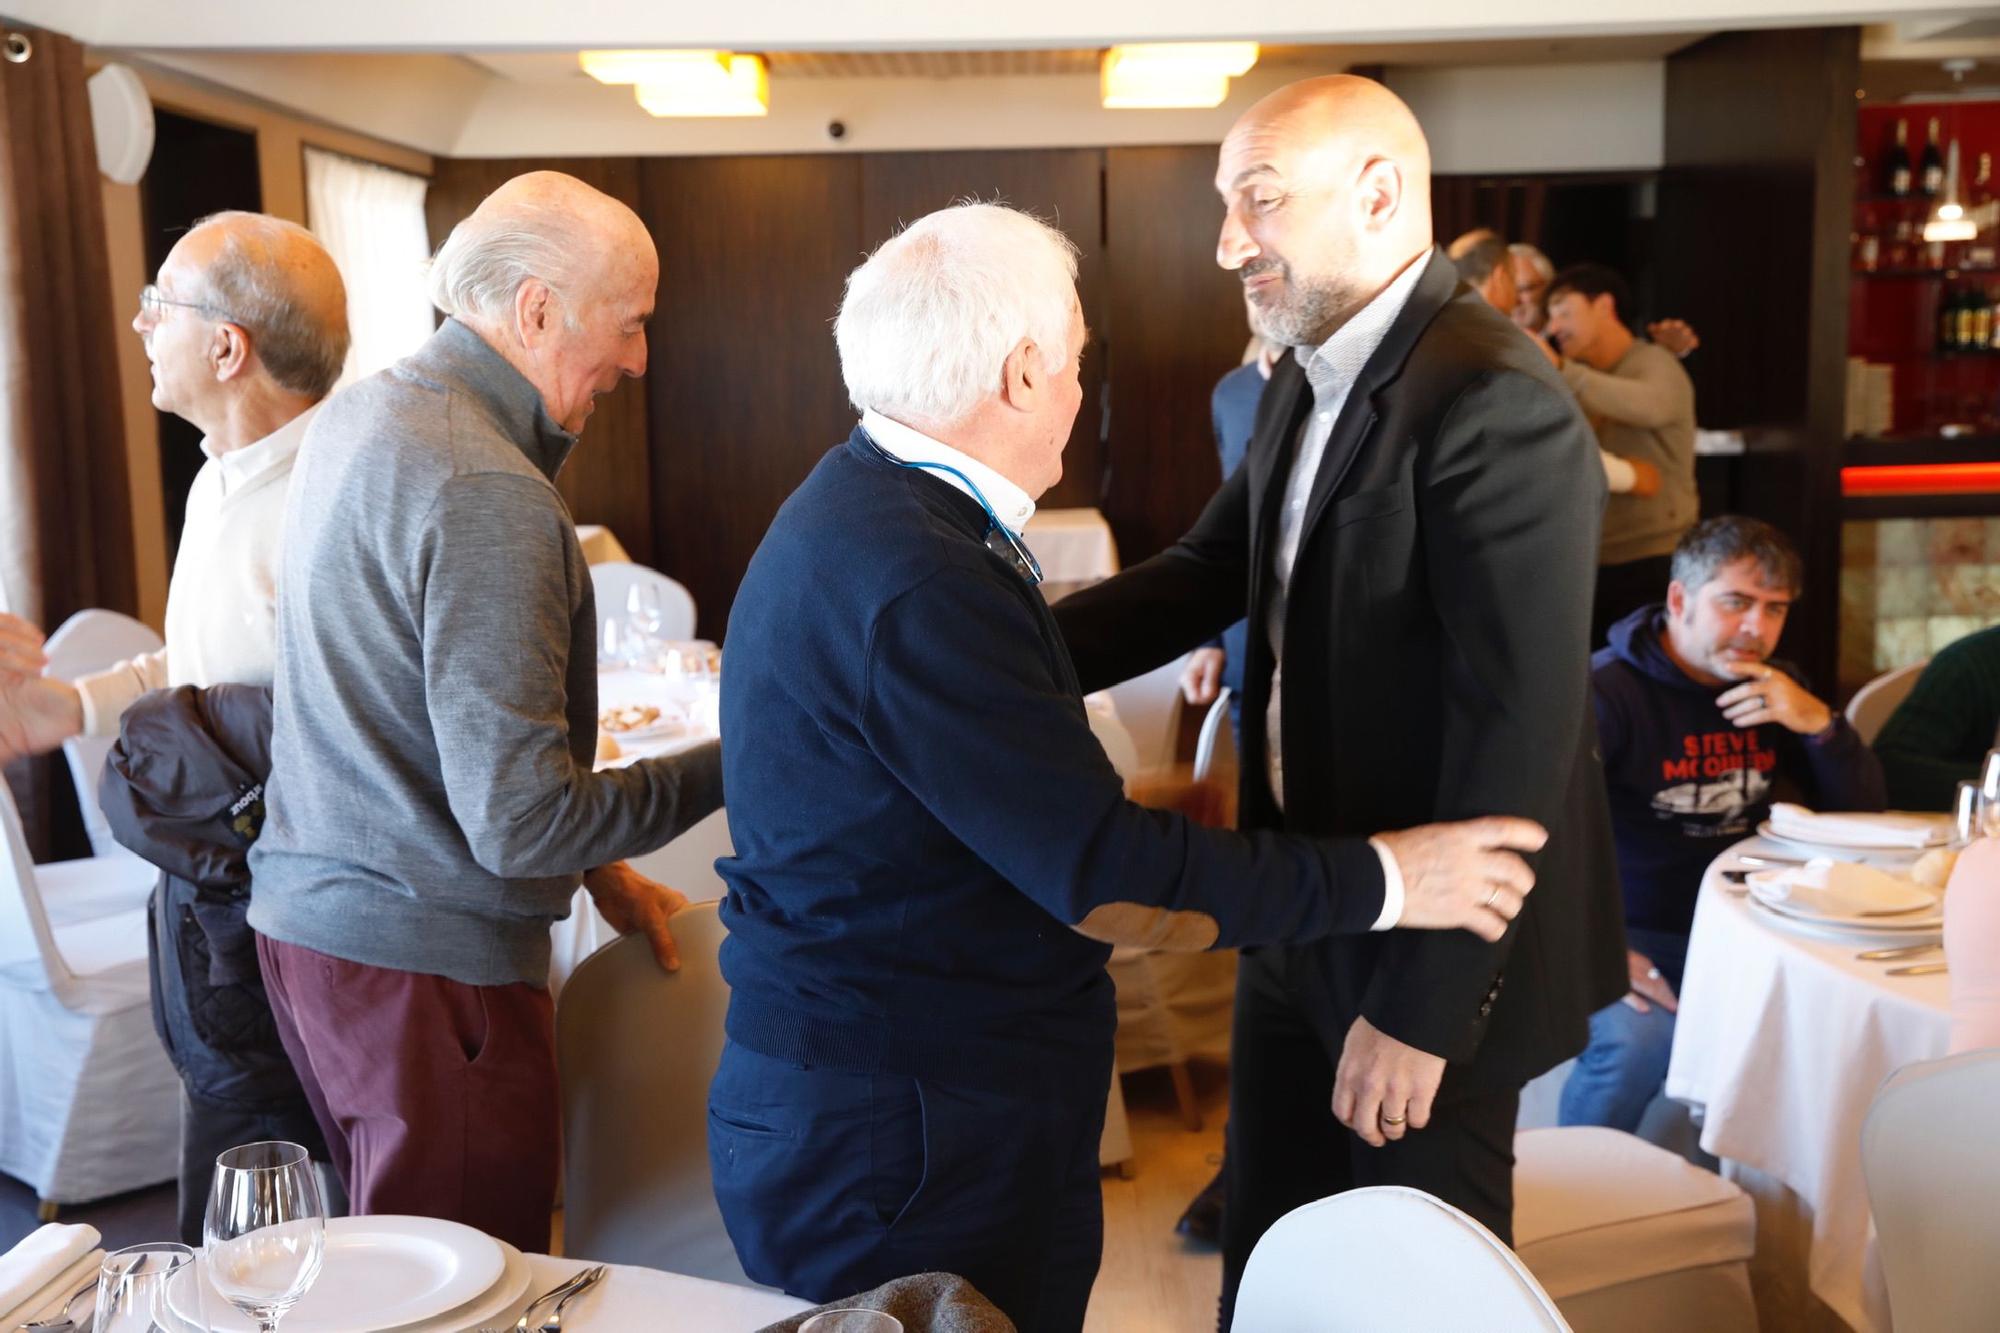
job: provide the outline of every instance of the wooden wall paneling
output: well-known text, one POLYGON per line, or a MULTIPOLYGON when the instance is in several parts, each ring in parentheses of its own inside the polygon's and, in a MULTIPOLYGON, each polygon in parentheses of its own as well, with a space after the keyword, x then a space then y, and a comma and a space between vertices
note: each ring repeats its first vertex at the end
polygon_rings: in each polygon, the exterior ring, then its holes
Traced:
POLYGON ((1859 77, 1859 33, 1854 27, 1724 33, 1668 57, 1665 108, 1665 169, 1662 173, 1655 243, 1661 299, 1701 330, 1703 349, 1687 365, 1696 385, 1698 417, 1708 428, 1746 428, 1752 451, 1741 460, 1738 494, 1740 509, 1784 528, 1800 546, 1807 564, 1808 593, 1793 613, 1782 650, 1827 691, 1835 678, 1840 546, 1839 465, 1842 446, 1855 93, 1859 77))
MULTIPOLYGON (((607 525, 637 562, 658 564, 651 503, 651 452, 648 442, 648 397, 645 380, 623 385, 601 399, 558 478, 558 485, 577 522, 607 525)), ((442 244, 452 227, 466 216, 495 188, 513 176, 534 170, 561 170, 639 210, 639 164, 632 158, 521 159, 438 159, 425 204, 433 251, 442 244)), ((663 269, 662 300, 669 280, 663 269)), ((661 349, 650 348, 656 361, 661 349)))
POLYGON ((651 158, 641 162, 641 212, 661 249, 663 279, 650 335, 653 359, 646 383, 654 452, 651 484, 656 565, 689 587, 697 602, 701 635, 721 641, 740 576, 779 506, 825 452, 846 438, 854 421, 841 378, 831 327, 845 278, 862 256, 861 161, 851 154, 722 158, 651 158))
POLYGON ((1084 315, 1092 333, 1081 367, 1083 403, 1065 451, 1063 479, 1040 500, 1046 507, 1099 505, 1105 476, 1102 435, 1105 364, 1102 353, 1104 316, 1103 151, 1098 149, 1046 150, 882 153, 862 158, 861 229, 863 249, 872 251, 902 226, 930 212, 966 198, 1003 202, 1033 213, 1059 227, 1078 248, 1078 287, 1084 315))
POLYGON ((1213 187, 1217 149, 1200 146, 1112 148, 1106 152, 1105 195, 1107 298, 1101 321, 1109 380, 1104 509, 1117 537, 1121 560, 1129 565, 1165 549, 1189 527, 1221 482, 1208 399, 1217 380, 1240 363, 1248 332, 1240 281, 1217 266, 1214 255, 1223 210, 1213 187))

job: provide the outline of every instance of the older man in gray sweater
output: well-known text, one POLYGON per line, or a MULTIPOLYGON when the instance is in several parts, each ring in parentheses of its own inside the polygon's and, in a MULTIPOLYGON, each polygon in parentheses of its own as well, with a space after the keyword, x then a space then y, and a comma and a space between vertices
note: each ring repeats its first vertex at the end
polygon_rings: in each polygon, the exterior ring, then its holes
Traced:
POLYGON ((533 172, 502 185, 446 241, 433 272, 433 300, 450 318, 418 353, 329 401, 302 446, 288 513, 267 825, 254 851, 252 923, 278 1023, 358 1213, 419 1213, 467 1222, 530 1251, 546 1249, 560 1152, 548 927, 565 913, 580 876, 614 926, 651 933, 664 965, 674 962, 665 923, 679 896, 621 865, 621 858, 655 848, 721 804, 718 747, 596 773, 595 607, 586 563, 554 479, 599 395, 642 373, 659 263, 650 236, 631 210, 566 175, 533 172))

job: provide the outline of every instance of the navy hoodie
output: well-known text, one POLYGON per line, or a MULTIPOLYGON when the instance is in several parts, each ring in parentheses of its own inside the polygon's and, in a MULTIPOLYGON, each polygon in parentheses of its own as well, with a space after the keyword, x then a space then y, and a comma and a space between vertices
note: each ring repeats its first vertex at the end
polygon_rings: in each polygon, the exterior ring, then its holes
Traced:
MULTIPOLYGON (((1607 646, 1592 655, 1592 682, 1628 927, 1684 935, 1690 931, 1699 883, 1708 864, 1732 843, 1752 834, 1775 798, 1791 798, 1818 810, 1880 810, 1886 801, 1879 762, 1851 726, 1837 712, 1831 728, 1817 737, 1802 737, 1775 722, 1743 730, 1727 719, 1714 701, 1735 683, 1710 687, 1690 677, 1668 654, 1660 641, 1667 611, 1656 604, 1636 610, 1611 628, 1607 646)), ((1772 665, 1804 684, 1797 670, 1775 661, 1772 665)))

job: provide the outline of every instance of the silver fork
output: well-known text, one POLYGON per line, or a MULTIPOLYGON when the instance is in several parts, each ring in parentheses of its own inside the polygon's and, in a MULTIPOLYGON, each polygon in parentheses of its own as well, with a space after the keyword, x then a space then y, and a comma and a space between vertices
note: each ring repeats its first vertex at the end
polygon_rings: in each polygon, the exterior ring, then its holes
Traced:
POLYGON ((85 1295, 95 1290, 98 1282, 98 1275, 93 1273, 88 1280, 69 1296, 58 1315, 51 1319, 33 1321, 22 1326, 24 1333, 53 1333, 57 1330, 77 1328, 71 1312, 85 1295))
POLYGON ((594 1287, 607 1274, 607 1269, 601 1265, 585 1273, 582 1279, 560 1298, 552 1312, 540 1326, 539 1333, 561 1333, 564 1312, 569 1303, 594 1287))
POLYGON ((530 1317, 537 1308, 551 1301, 559 1301, 566 1297, 582 1283, 596 1280, 590 1276, 595 1272, 601 1277, 603 1269, 598 1268, 582 1270, 546 1292, 533 1298, 524 1309, 519 1319, 513 1324, 482 1327, 478 1333, 537 1333, 541 1325, 530 1322, 530 1317))

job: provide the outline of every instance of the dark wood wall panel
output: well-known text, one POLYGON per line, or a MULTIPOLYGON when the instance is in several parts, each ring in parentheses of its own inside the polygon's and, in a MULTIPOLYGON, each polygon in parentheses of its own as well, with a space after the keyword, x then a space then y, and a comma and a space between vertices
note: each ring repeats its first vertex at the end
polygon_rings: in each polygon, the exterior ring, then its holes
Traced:
MULTIPOLYGON (((607 524, 638 563, 654 564, 658 561, 651 501, 651 452, 648 441, 648 406, 644 382, 626 383, 600 400, 557 482, 577 522, 607 524)), ((425 206, 434 253, 454 225, 468 215, 498 184, 532 169, 565 171, 638 210, 640 201, 638 161, 628 158, 536 159, 438 159, 425 206)), ((653 345, 651 355, 657 361, 663 349, 653 345)))
POLYGON ((1106 152, 1105 203, 1108 292, 1102 323, 1109 373, 1106 488, 1103 505, 1127 565, 1156 553, 1182 535, 1221 483, 1208 400, 1217 378, 1240 363, 1248 332, 1240 281, 1218 267, 1214 254, 1223 210, 1213 187, 1216 153, 1213 146, 1114 148, 1106 152))
POLYGON ((1793 614, 1783 648, 1827 692, 1833 688, 1837 629, 1840 526, 1839 470, 1843 428, 1849 216, 1859 59, 1857 28, 1780 30, 1717 34, 1667 59, 1665 154, 1658 209, 1658 278, 1661 297, 1701 331, 1703 350, 1688 362, 1704 426, 1746 429, 1753 451, 1743 458, 1737 493, 1740 509, 1784 528, 1799 544, 1807 560, 1808 593, 1793 614))
POLYGON ((1065 450, 1063 478, 1040 502, 1050 507, 1098 505, 1104 479, 1101 405, 1105 374, 1102 322, 1104 279, 1102 178, 1104 153, 1096 149, 871 154, 862 159, 861 207, 863 247, 872 251, 902 226, 930 212, 968 198, 1002 202, 1026 210, 1060 227, 1078 248, 1078 287, 1085 317, 1093 333, 1080 370, 1084 402, 1065 450))
POLYGON ((852 424, 831 330, 845 276, 862 257, 861 161, 851 154, 786 157, 648 159, 641 164, 641 212, 660 248, 663 278, 652 331, 653 364, 646 381, 656 456, 652 476, 655 563, 693 591, 703 636, 720 640, 739 579, 778 507, 828 449, 846 438, 852 424))

